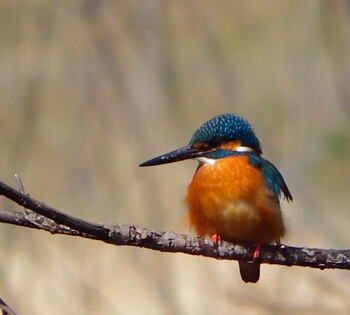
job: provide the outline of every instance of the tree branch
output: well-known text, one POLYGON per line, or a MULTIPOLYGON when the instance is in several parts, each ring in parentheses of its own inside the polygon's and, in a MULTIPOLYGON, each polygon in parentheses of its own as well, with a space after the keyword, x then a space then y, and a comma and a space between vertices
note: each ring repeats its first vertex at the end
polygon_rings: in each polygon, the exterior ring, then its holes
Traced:
MULTIPOLYGON (((108 223, 93 223, 68 215, 38 201, 23 193, 12 188, 0 181, 0 194, 21 206, 25 207, 25 211, 19 212, 0 210, 0 222, 47 231, 53 234, 62 234, 92 239, 119 246, 123 245, 146 248, 164 252, 179 252, 192 255, 209 257, 218 259, 251 261, 255 247, 254 244, 244 243, 233 244, 222 241, 214 245, 210 239, 195 236, 163 231, 158 231, 131 225, 108 223)), ((257 261, 264 263, 291 266, 301 266, 322 269, 345 269, 350 270, 350 250, 342 250, 296 247, 281 245, 261 245, 260 255, 257 261)))
POLYGON ((15 311, 13 311, 0 297, 0 309, 2 310, 2 314, 5 315, 16 315, 15 311))

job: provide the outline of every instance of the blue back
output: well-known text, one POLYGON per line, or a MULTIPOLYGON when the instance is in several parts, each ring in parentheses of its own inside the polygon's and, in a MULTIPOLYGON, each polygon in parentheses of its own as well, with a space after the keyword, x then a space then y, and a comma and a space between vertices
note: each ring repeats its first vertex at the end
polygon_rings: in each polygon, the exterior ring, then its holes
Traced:
POLYGON ((293 199, 291 194, 282 176, 275 166, 270 162, 260 156, 248 153, 249 158, 252 165, 260 169, 263 174, 264 179, 268 188, 279 198, 280 198, 282 191, 287 201, 292 201, 293 199))

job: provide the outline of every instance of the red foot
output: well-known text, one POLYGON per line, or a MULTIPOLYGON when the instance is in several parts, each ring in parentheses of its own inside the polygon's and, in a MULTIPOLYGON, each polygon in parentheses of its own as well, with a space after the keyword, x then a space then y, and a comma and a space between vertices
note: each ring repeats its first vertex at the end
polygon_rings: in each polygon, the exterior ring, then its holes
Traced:
POLYGON ((260 253, 260 244, 255 244, 255 248, 253 254, 253 260, 255 260, 259 257, 260 253))
POLYGON ((219 235, 215 234, 214 233, 211 237, 212 242, 216 245, 218 245, 218 244, 221 239, 221 237, 219 235))

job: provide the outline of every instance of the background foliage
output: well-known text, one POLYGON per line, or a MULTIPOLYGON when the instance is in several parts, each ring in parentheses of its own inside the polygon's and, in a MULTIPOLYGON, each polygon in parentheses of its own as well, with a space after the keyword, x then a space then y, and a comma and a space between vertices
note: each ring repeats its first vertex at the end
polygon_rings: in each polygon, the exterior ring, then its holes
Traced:
MULTIPOLYGON (((283 174, 295 199, 293 204, 282 203, 289 232, 285 242, 291 245, 348 248, 350 152, 350 7, 347 1, 209 1, 69 1, 50 2, 38 1, 2 1, 0 5, 0 143, 2 150, 0 157, 1 180, 14 185, 13 174, 19 173, 27 190, 33 197, 64 211, 91 221, 112 221, 188 233, 182 197, 196 167, 194 161, 140 170, 137 165, 143 160, 187 144, 193 131, 207 119, 224 112, 232 112, 247 118, 254 126, 263 145, 264 156, 273 162, 283 174)), ((302 268, 263 266, 261 281, 256 285, 244 285, 240 279, 237 264, 181 255, 163 254, 147 250, 120 248, 77 239, 2 225, 0 232, 1 259, 0 264, 0 296, 20 314, 203 314, 243 312, 247 314, 349 314, 350 274, 344 271, 321 271, 302 268)), ((0 207, 14 209, 13 205, 0 199, 0 207)))

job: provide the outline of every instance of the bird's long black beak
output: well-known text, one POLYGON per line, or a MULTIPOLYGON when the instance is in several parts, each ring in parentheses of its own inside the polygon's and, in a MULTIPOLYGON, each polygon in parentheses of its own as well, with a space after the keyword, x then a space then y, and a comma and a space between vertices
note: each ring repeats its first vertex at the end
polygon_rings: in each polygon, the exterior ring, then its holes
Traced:
POLYGON ((184 160, 197 158, 198 157, 204 156, 204 155, 207 151, 200 149, 193 148, 189 145, 173 151, 160 156, 154 158, 144 162, 139 165, 141 167, 152 166, 171 163, 184 160))

